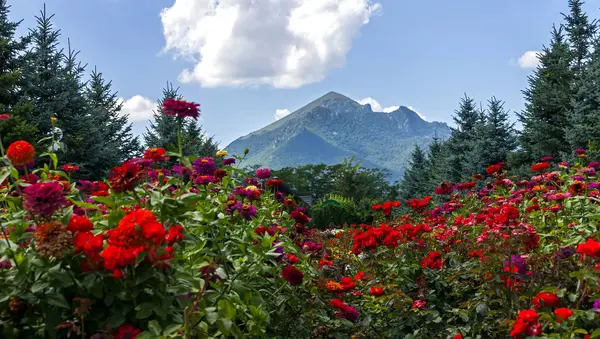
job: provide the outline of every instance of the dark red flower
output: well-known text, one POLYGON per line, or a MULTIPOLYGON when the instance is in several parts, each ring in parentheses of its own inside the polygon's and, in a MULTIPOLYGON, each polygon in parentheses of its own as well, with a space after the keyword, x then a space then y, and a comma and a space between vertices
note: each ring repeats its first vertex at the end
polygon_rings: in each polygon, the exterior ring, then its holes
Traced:
POLYGON ((177 100, 172 98, 168 98, 163 101, 162 112, 166 115, 174 116, 180 118, 191 117, 196 120, 199 116, 199 104, 194 103, 183 100, 177 100))
POLYGON ((291 266, 286 266, 282 271, 282 275, 283 277, 290 285, 295 286, 302 284, 302 281, 304 276, 303 272, 299 270, 294 266, 289 265, 291 266))
POLYGON ((143 332, 139 329, 134 327, 130 324, 129 323, 125 323, 118 328, 115 334, 115 339, 135 339, 138 334, 142 333, 143 332))
POLYGON ((119 193, 123 192, 132 191, 137 184, 143 180, 145 176, 145 172, 141 162, 129 160, 121 164, 121 166, 113 168, 109 176, 109 180, 111 187, 115 192, 119 193))
POLYGON ((73 165, 66 165, 66 164, 61 167, 62 170, 68 173, 70 173, 78 171, 80 169, 79 166, 73 165))
POLYGON ((59 209, 66 205, 66 199, 63 194, 63 186, 56 182, 39 182, 25 188, 23 191, 23 207, 31 213, 44 217, 50 217, 59 209))

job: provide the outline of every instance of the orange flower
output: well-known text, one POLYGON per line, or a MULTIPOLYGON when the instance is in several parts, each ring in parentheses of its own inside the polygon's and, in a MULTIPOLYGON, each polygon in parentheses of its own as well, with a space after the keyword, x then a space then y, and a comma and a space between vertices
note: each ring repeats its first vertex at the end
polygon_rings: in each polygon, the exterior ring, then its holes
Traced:
POLYGON ((343 291, 344 289, 344 288, 340 283, 333 281, 328 281, 326 284, 326 289, 330 291, 335 292, 343 291))
POLYGON ((13 165, 18 166, 24 166, 33 161, 35 156, 35 148, 29 143, 26 141, 20 140, 16 141, 8 146, 6 154, 9 159, 13 165))

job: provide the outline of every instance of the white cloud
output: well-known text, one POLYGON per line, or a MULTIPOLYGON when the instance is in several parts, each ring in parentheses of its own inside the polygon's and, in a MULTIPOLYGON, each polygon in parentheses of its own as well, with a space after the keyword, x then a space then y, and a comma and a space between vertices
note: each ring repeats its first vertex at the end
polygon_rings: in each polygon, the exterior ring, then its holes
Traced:
POLYGON ((512 64, 515 64, 522 68, 536 68, 539 64, 540 63, 538 54, 542 52, 536 51, 526 51, 524 54, 519 57, 516 61, 516 63, 514 59, 510 60, 512 64))
POLYGON ((388 107, 382 107, 382 106, 379 102, 374 99, 370 97, 367 97, 357 101, 359 104, 363 105, 370 104, 373 111, 374 112, 382 112, 389 113, 394 111, 401 107, 396 105, 395 105, 388 107))
POLYGON ((148 120, 152 118, 153 114, 153 110, 155 107, 155 103, 148 98, 144 97, 140 95, 136 95, 128 99, 121 98, 118 100, 122 103, 121 114, 129 114, 129 121, 139 121, 148 120))
POLYGON ((198 83, 206 87, 256 85, 268 85, 278 88, 295 88, 322 80, 330 69, 343 66, 353 40, 359 33, 361 27, 369 22, 370 18, 381 9, 381 5, 373 0, 175 0, 174 4, 160 13, 166 42, 165 51, 170 51, 195 63, 194 68, 183 70, 178 79, 185 83, 198 83))
POLYGON ((275 113, 275 119, 278 120, 290 114, 291 112, 287 109, 277 109, 275 113))

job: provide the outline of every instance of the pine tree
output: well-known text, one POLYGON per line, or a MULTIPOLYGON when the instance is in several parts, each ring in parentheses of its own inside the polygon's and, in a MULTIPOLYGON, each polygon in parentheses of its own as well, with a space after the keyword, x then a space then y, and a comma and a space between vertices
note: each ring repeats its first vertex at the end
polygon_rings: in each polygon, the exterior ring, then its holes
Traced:
MULTIPOLYGON (((158 102, 157 110, 153 115, 153 122, 152 120, 144 135, 145 142, 148 147, 161 147, 171 151, 177 151, 177 119, 172 116, 162 114, 162 104, 166 99, 171 98, 180 100, 182 97, 178 92, 178 88, 173 88, 172 84, 168 83, 166 88, 163 91, 163 96, 158 102)), ((184 155, 205 156, 214 155, 219 148, 212 137, 208 137, 203 133, 202 129, 195 120, 187 119, 184 123, 182 130, 182 139, 184 155)))
POLYGON ((594 36, 596 32, 597 26, 595 21, 590 22, 589 18, 582 8, 585 3, 581 0, 569 0, 569 14, 562 14, 565 21, 564 25, 566 33, 573 59, 572 68, 576 80, 580 79, 583 74, 586 62, 590 54, 590 49, 592 45, 594 36))
POLYGON ((425 152, 416 144, 411 154, 411 159, 407 168, 404 174, 403 179, 400 185, 400 195, 403 200, 419 197, 420 198, 426 195, 429 181, 428 174, 428 170, 429 166, 425 152))
POLYGON ((570 126, 567 116, 570 111, 573 96, 571 87, 574 77, 573 73, 570 68, 573 59, 561 28, 553 27, 552 38, 549 47, 545 47, 540 55, 540 64, 533 74, 528 78, 529 88, 523 91, 526 102, 524 111, 517 115, 523 127, 520 137, 521 153, 519 157, 522 161, 531 162, 536 161, 543 156, 552 156, 558 158, 561 153, 568 152, 570 148, 566 139, 565 130, 569 130, 570 126))
POLYGON ((466 96, 461 99, 460 106, 453 117, 456 127, 452 129, 451 135, 447 145, 449 151, 444 166, 444 179, 454 182, 459 182, 472 173, 464 173, 473 165, 468 163, 469 156, 473 150, 474 144, 477 139, 482 120, 481 112, 477 108, 473 99, 466 96))
POLYGON ((37 27, 30 30, 30 36, 33 47, 25 55, 25 64, 23 68, 23 91, 22 102, 31 102, 32 106, 31 117, 28 122, 38 128, 38 138, 50 135, 52 125, 50 120, 62 106, 59 98, 63 90, 64 80, 64 74, 62 64, 63 54, 58 45, 58 39, 61 31, 54 29, 51 20, 54 15, 47 15, 45 4, 44 9, 40 12, 40 16, 36 16, 37 27))
POLYGON ((8 17, 10 6, 8 6, 6 0, 0 0, 0 41, 3 41, 0 45, 0 113, 6 113, 10 114, 11 118, 0 123, 0 135, 3 137, 1 141, 5 146, 16 140, 24 140, 34 143, 37 132, 36 126, 27 123, 30 117, 31 109, 31 105, 20 100, 23 81, 21 70, 24 64, 24 60, 23 55, 29 40, 29 36, 19 39, 15 38, 15 34, 20 22, 13 22, 9 21, 8 17))
POLYGON ((481 141, 482 148, 479 153, 484 157, 483 167, 502 162, 506 162, 508 154, 516 148, 517 141, 515 136, 514 123, 510 122, 508 112, 504 108, 504 102, 492 96, 488 103, 487 113, 485 117, 485 123, 483 137, 481 141))
POLYGON ((600 42, 599 40, 591 57, 590 61, 587 65, 581 83, 574 100, 574 107, 569 117, 572 128, 565 132, 572 148, 586 148, 590 142, 597 148, 600 144, 600 42))
POLYGON ((101 73, 95 68, 91 74, 91 78, 86 88, 85 94, 89 110, 96 126, 101 126, 100 131, 101 131, 104 145, 100 152, 98 162, 104 170, 110 169, 122 161, 139 155, 142 149, 138 137, 133 136, 131 123, 129 123, 127 115, 121 114, 122 103, 118 100, 117 93, 112 91, 112 82, 106 82, 101 73))
POLYGON ((448 153, 446 150, 448 147, 447 143, 443 143, 436 137, 430 145, 427 154, 427 161, 428 165, 427 172, 428 183, 427 183, 425 191, 426 195, 431 195, 436 187, 442 182, 446 180, 445 175, 444 168, 445 162, 445 158, 448 153))

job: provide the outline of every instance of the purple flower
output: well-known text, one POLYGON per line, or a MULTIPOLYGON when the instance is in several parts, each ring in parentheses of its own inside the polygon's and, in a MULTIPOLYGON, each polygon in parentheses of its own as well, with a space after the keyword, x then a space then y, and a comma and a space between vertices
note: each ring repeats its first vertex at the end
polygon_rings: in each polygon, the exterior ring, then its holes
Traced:
MULTIPOLYGON (((277 246, 273 252, 279 254, 274 258, 278 261, 280 261, 283 259, 284 255, 284 247, 282 246, 277 246)), ((281 242, 274 242, 273 245, 275 246, 281 242)))
POLYGON ((194 161, 192 166, 194 170, 197 174, 204 175, 213 175, 215 171, 216 167, 216 165, 213 158, 211 157, 205 157, 203 158, 199 158, 194 161))
POLYGON ((257 207, 253 205, 245 204, 244 204, 239 207, 238 206, 238 211, 246 220, 250 220, 255 217, 256 217, 257 213, 257 207))
POLYGON ((563 260, 568 258, 576 253, 576 249, 575 248, 571 246, 566 246, 568 247, 563 247, 558 250, 555 254, 554 256, 556 260, 560 260, 559 259, 563 260))
POLYGON ((43 217, 50 217, 59 209, 63 207, 67 202, 63 194, 63 186, 56 182, 40 182, 27 187, 23 191, 23 205, 24 209, 33 214, 43 217))
POLYGON ((227 158, 223 159, 223 164, 226 166, 228 166, 236 163, 236 159, 234 158, 227 158))
POLYGON ((6 259, 6 260, 0 262, 0 269, 8 269, 12 268, 12 262, 11 264, 10 260, 6 259))
POLYGON ((205 185, 216 182, 219 180, 217 178, 211 175, 198 175, 194 180, 194 184, 203 185, 205 185))
POLYGON ((596 182, 590 182, 588 185, 589 188, 600 188, 600 183, 596 182))
POLYGON ((504 266, 507 267, 513 267, 513 266, 517 268, 517 273, 521 274, 525 274, 527 271, 527 266, 523 257, 519 255, 519 256, 512 255, 511 257, 510 264, 508 261, 504 261, 504 266))
POLYGON ((554 158, 551 156, 545 156, 541 158, 540 161, 543 162, 548 162, 552 160, 554 158))
POLYGON ((261 168, 256 171, 256 177, 260 179, 268 179, 271 175, 270 169, 266 168, 261 168))
POLYGON ((594 168, 596 169, 600 168, 600 162, 595 161, 588 163, 588 167, 594 168))
POLYGON ((256 178, 250 177, 248 177, 244 179, 244 183, 248 185, 258 186, 259 184, 258 180, 256 178))
POLYGON ((322 245, 308 241, 304 243, 302 247, 302 250, 304 253, 317 254, 323 249, 322 245))
POLYGON ((178 175, 183 177, 186 174, 190 174, 191 172, 188 168, 179 164, 177 164, 172 167, 172 171, 178 175))
POLYGON ((34 168, 34 162, 32 161, 33 162, 29 162, 27 165, 23 166, 15 166, 16 169, 20 171, 23 171, 26 167, 28 171, 29 170, 30 170, 34 168))
POLYGON ((598 300, 595 300, 593 304, 593 308, 596 312, 600 312, 600 299, 596 299, 598 300))
POLYGON ((572 178, 573 180, 578 181, 585 181, 585 177, 584 177, 580 175, 574 175, 572 178))

